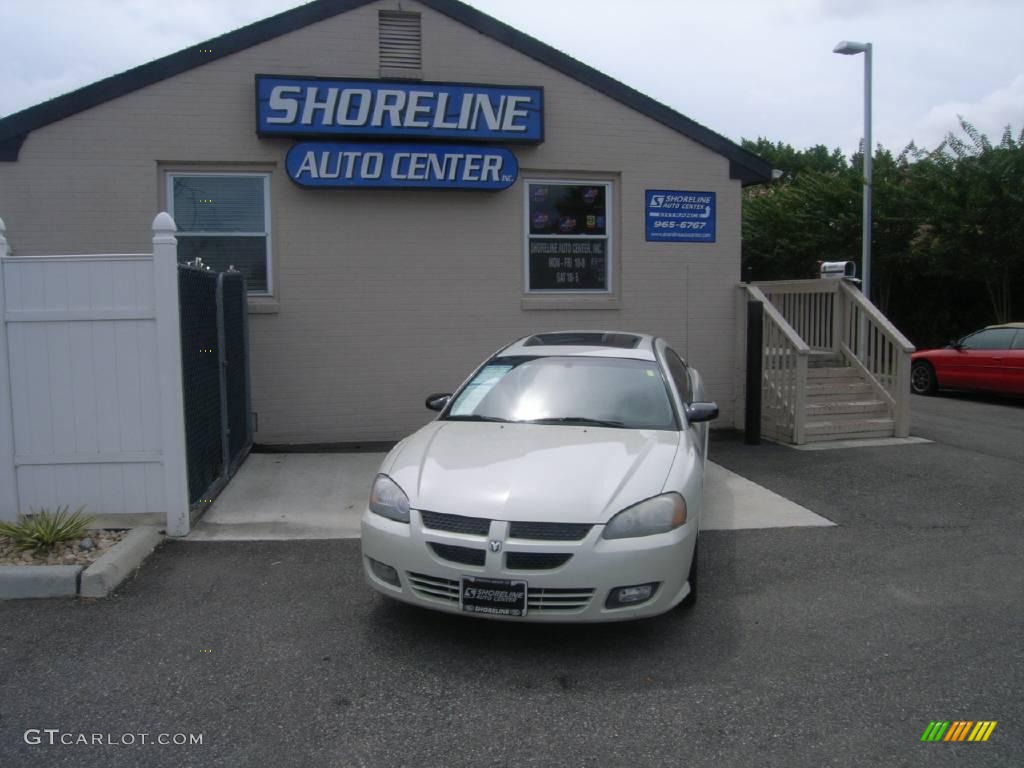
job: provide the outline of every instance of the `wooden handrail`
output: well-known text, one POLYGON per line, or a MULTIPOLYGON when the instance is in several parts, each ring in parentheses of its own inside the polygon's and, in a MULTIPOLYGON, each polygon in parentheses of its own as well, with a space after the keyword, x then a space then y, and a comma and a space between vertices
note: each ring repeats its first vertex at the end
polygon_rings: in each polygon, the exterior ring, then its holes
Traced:
POLYGON ((915 347, 871 302, 866 299, 860 291, 853 288, 844 281, 835 281, 840 283, 840 290, 860 307, 870 318, 890 339, 895 345, 901 348, 904 352, 911 353, 915 351, 915 347))
POLYGON ((810 348, 765 295, 757 285, 745 284, 744 286, 751 297, 761 302, 765 312, 769 317, 782 331, 798 355, 809 355, 810 348))
POLYGON ((801 445, 805 439, 806 407, 806 391, 810 347, 758 286, 742 284, 748 298, 760 302, 766 319, 764 345, 762 352, 764 362, 762 386, 768 400, 762 413, 762 428, 766 436, 801 445))
POLYGON ((838 291, 838 285, 845 281, 829 279, 808 279, 806 280, 770 281, 758 282, 757 286, 763 289, 768 293, 834 293, 838 291))

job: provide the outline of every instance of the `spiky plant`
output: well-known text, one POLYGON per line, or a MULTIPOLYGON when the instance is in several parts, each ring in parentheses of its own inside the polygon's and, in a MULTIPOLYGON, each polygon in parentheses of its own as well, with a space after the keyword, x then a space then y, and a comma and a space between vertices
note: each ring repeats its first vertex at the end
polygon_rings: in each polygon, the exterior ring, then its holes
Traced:
POLYGON ((20 515, 16 523, 0 522, 0 536, 8 538, 19 550, 47 550, 59 543, 80 538, 92 523, 93 519, 82 514, 84 506, 79 508, 73 513, 69 513, 69 507, 65 505, 52 513, 47 509, 31 510, 29 515, 20 515))

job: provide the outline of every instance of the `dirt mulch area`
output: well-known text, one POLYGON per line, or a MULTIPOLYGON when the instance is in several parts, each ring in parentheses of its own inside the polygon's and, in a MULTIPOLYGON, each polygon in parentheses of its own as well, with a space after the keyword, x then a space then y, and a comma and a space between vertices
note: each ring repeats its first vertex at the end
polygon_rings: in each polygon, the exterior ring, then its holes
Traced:
POLYGON ((127 534, 127 530, 94 530, 86 532, 83 537, 56 545, 51 550, 27 551, 17 549, 8 538, 0 537, 0 565, 77 565, 88 566, 104 554, 127 534))

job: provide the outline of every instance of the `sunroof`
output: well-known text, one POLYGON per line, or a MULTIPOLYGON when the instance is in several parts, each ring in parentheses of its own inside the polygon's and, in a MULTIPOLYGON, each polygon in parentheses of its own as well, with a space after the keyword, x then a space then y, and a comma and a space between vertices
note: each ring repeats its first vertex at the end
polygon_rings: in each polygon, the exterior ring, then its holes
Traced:
POLYGON ((536 335, 524 342, 524 346, 601 346, 628 349, 633 349, 637 347, 640 341, 640 337, 632 334, 616 333, 584 332, 563 332, 559 333, 549 333, 536 335))

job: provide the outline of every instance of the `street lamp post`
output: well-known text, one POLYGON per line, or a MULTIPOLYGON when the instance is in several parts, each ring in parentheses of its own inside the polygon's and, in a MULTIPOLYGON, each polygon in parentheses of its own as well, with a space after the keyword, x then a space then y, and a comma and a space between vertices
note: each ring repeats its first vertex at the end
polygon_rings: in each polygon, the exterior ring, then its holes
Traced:
POLYGON ((862 292, 870 301, 871 271, 872 203, 872 181, 873 149, 871 133, 872 125, 872 43, 865 43, 842 41, 834 49, 834 53, 849 55, 864 54, 864 141, 863 154, 864 176, 862 230, 862 292))

